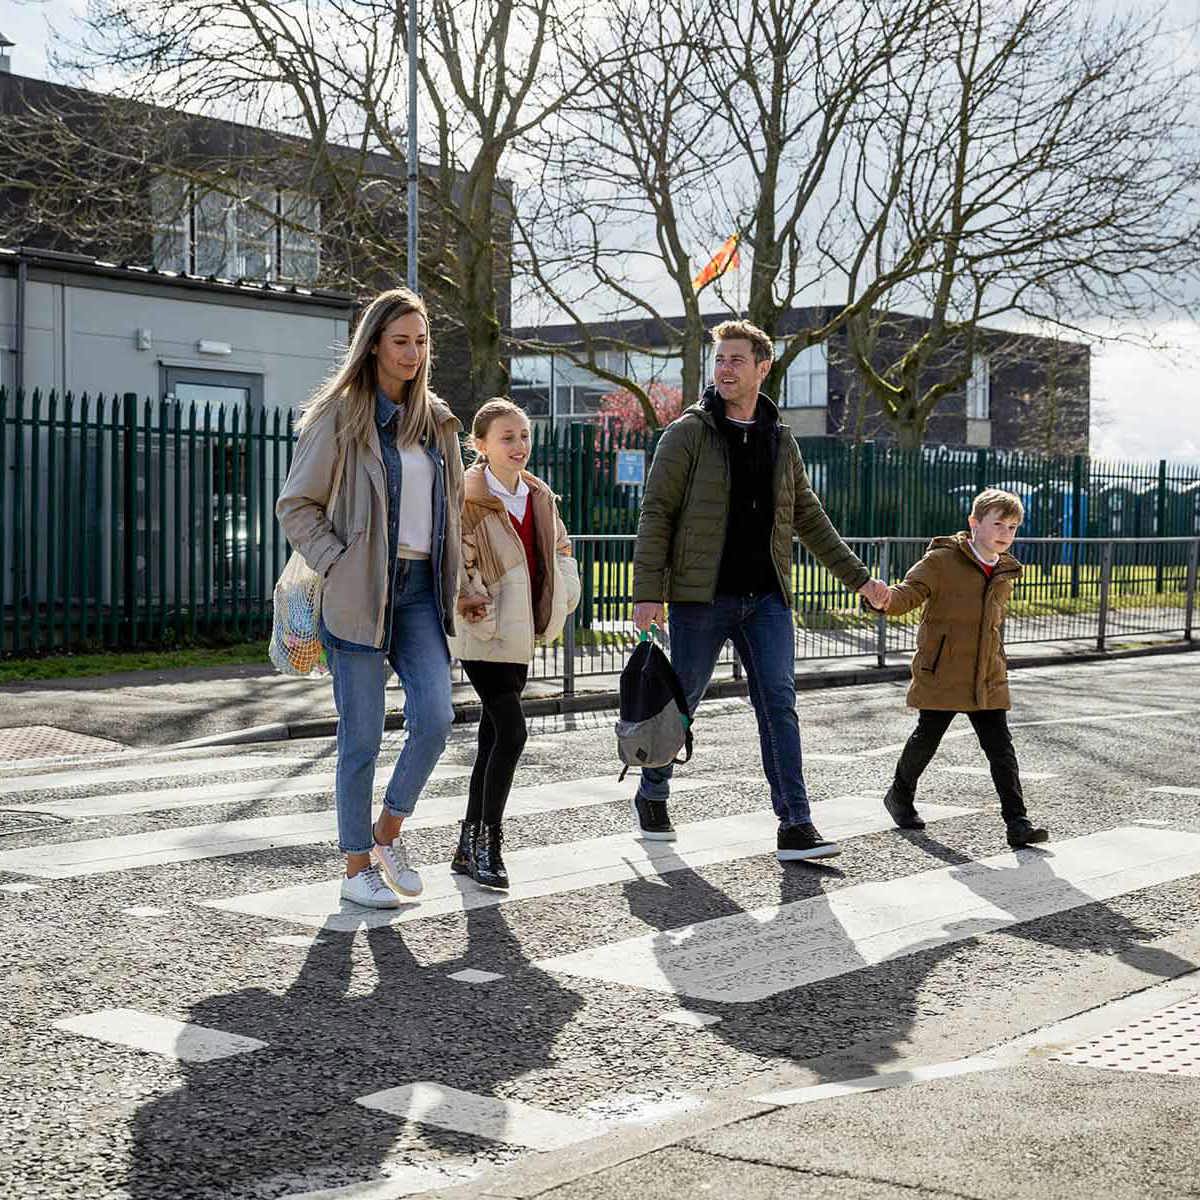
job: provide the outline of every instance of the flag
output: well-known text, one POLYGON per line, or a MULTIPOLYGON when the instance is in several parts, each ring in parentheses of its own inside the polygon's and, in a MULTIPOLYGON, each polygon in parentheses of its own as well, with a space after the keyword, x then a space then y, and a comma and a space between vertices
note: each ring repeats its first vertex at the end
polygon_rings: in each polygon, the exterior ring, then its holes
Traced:
POLYGON ((733 234, 727 239, 714 257, 699 273, 694 280, 694 289, 698 291, 708 283, 724 274, 729 269, 737 269, 740 265, 740 259, 737 247, 739 239, 739 234, 733 234))

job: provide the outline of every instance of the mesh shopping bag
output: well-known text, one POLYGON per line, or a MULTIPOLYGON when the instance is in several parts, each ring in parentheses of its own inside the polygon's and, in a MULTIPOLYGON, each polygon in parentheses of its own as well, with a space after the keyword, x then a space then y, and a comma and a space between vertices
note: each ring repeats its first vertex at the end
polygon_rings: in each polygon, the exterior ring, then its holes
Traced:
POLYGON ((322 579, 308 565, 298 552, 292 552, 275 586, 273 597, 273 624, 269 650, 270 661, 284 675, 301 676, 326 673, 328 669, 319 633, 319 627, 322 579))
MULTIPOLYGON (((328 666, 319 633, 323 578, 312 570, 299 552, 294 550, 283 569, 273 591, 273 623, 269 649, 270 661, 284 675, 304 677, 328 673, 328 666)), ((330 495, 326 507, 327 515, 333 512, 344 472, 345 450, 339 456, 330 495)))

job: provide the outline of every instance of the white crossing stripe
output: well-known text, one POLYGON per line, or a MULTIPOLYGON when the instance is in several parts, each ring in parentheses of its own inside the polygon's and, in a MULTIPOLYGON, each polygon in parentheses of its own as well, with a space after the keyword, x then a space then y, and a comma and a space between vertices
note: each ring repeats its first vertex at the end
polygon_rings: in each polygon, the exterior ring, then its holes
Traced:
POLYGON ((356 1099, 359 1105, 417 1123, 540 1151, 556 1150, 604 1134, 609 1126, 516 1101, 462 1091, 442 1084, 422 1081, 373 1093, 356 1099))
POLYGON ((166 910, 152 906, 133 906, 120 910, 123 914, 139 918, 151 918, 166 915, 166 910))
POLYGON ((0 891, 11 893, 23 893, 33 891, 42 890, 42 885, 37 884, 27 881, 22 881, 10 883, 0 884, 0 891))
MULTIPOLYGON (((282 920, 312 927, 344 931, 406 922, 444 914, 552 895, 679 870, 696 868, 774 852, 777 818, 767 809, 677 826, 677 842, 642 841, 631 832, 505 853, 512 886, 506 893, 481 889, 472 881, 450 871, 449 861, 421 868, 426 887, 420 898, 395 910, 369 910, 340 899, 338 879, 203 902, 206 906, 227 911, 282 920)), ((826 837, 843 838, 893 828, 877 797, 847 796, 820 805, 818 817, 826 837)), ((927 804, 920 811, 927 822, 978 811, 967 807, 927 804)))
MULTIPOLYGON (((92 796, 41 802, 28 802, 10 807, 76 818, 132 814, 138 812, 161 811, 209 805, 222 802, 263 800, 332 791, 335 779, 333 770, 307 773, 299 772, 272 778, 92 796)), ((431 779, 461 778, 470 774, 470 767, 438 763, 431 779)), ((374 788, 386 787, 395 767, 394 761, 376 769, 374 788)))
POLYGON ((469 983, 489 983, 504 978, 503 974, 471 968, 467 968, 451 974, 447 978, 460 982, 469 983))
POLYGON ((1200 787, 1184 787, 1162 786, 1148 789, 1150 793, 1196 797, 1200 797, 1200 787))
MULTIPOLYGON (((0 852, 0 870, 42 878, 63 879, 226 856, 288 846, 309 845, 337 838, 336 814, 328 809, 318 812, 289 814, 51 844, 0 852)), ((530 786, 512 791, 505 815, 512 816, 567 810, 628 799, 630 787, 611 776, 530 786)), ((406 829, 436 828, 463 819, 466 796, 426 797, 405 824, 406 829)), ((674 785, 680 793, 725 783, 721 779, 695 777, 674 785)))
POLYGON ((88 787, 141 780, 185 778, 265 767, 278 767, 300 763, 313 763, 313 759, 290 756, 244 754, 224 757, 212 757, 170 763, 149 761, 109 768, 74 769, 0 780, 0 796, 7 797, 30 792, 63 788, 88 787))
MULTIPOLYGON (((965 766, 943 766, 936 768, 946 773, 979 777, 990 778, 991 772, 989 767, 965 766)), ((1057 774, 1053 773, 1020 771, 1021 782, 1038 782, 1058 778, 1057 774)))
POLYGON ((746 1003, 906 955, 1200 872, 1200 834, 1128 826, 1052 844, 1047 851, 1008 852, 958 866, 928 871, 895 880, 845 887, 823 896, 745 912, 543 960, 535 964, 539 969, 705 1000, 746 1003))
POLYGON ((681 1008, 677 1008, 658 1014, 659 1019, 666 1022, 692 1028, 703 1028, 720 1023, 722 1019, 719 1015, 681 1008))
POLYGON ((381 1178, 343 1186, 288 1194, 282 1200, 397 1200, 442 1188, 448 1188, 466 1183, 480 1175, 482 1171, 472 1160, 461 1158, 443 1158, 437 1164, 383 1165, 381 1178))
POLYGON ((251 1038, 128 1008, 112 1008, 52 1022, 55 1028, 111 1044, 131 1047, 171 1059, 192 1062, 206 1062, 265 1048, 267 1043, 251 1038))

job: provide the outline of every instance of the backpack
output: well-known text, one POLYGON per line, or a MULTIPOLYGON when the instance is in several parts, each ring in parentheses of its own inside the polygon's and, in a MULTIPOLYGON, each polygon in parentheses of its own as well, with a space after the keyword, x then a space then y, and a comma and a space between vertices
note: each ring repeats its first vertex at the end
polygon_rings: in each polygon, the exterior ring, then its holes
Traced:
POLYGON ((693 737, 686 699, 676 674, 667 656, 659 646, 644 634, 620 674, 620 717, 615 726, 619 757, 625 765, 619 777, 622 781, 630 767, 660 767, 689 762, 693 752, 693 737), (687 750, 683 759, 676 757, 681 749, 687 750))

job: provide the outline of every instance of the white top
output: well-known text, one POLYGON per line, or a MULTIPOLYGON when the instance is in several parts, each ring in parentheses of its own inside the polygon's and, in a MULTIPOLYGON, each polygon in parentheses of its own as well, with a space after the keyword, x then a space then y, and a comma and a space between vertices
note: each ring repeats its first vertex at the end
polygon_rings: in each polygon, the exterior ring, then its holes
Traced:
POLYGON ((976 547, 973 539, 969 539, 968 544, 973 553, 978 560, 985 565, 989 566, 993 566, 997 564, 999 560, 999 555, 998 553, 990 560, 983 557, 983 556, 976 547))
POLYGON ((423 555, 432 555, 434 465, 429 455, 419 443, 410 446, 398 448, 401 462, 401 490, 397 549, 423 555))
POLYGON ((515 490, 510 492, 494 474, 490 467, 485 467, 485 480, 491 493, 500 499, 509 513, 519 522, 524 520, 530 489, 525 480, 519 476, 515 490))

